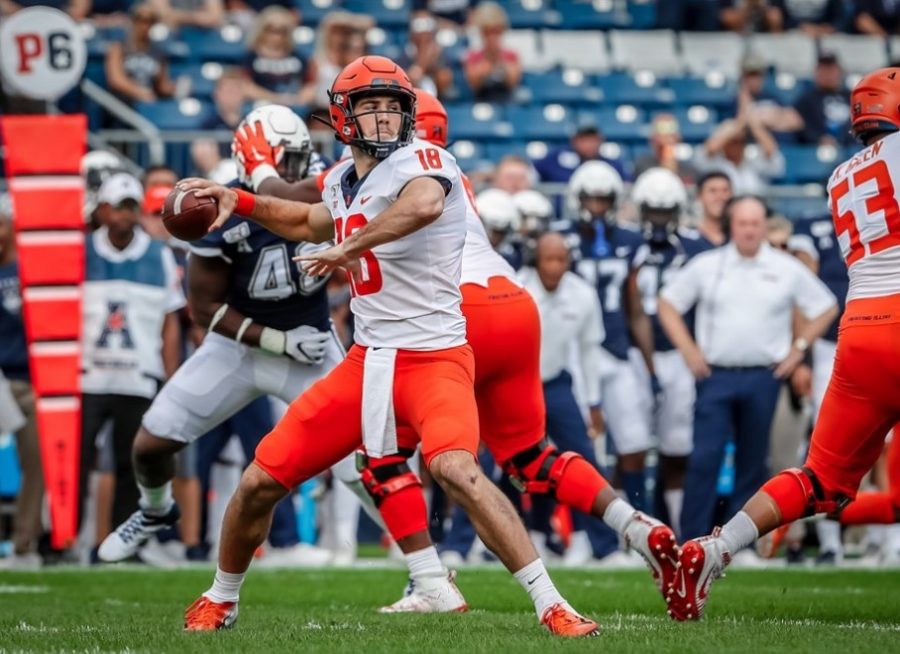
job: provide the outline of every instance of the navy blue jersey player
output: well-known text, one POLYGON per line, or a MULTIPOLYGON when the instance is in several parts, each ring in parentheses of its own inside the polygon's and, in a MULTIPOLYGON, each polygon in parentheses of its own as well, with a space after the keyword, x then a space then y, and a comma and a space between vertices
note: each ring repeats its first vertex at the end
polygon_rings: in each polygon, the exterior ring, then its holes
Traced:
POLYGON ((572 176, 568 190, 570 209, 579 215, 572 232, 576 272, 596 287, 602 308, 606 337, 602 345, 603 359, 601 385, 603 410, 618 457, 619 477, 630 502, 639 510, 645 507, 644 459, 650 443, 648 392, 643 389, 637 369, 643 365, 655 384, 652 326, 642 307, 637 281, 638 272, 648 252, 639 230, 616 222, 614 215, 615 203, 622 193, 622 181, 615 169, 602 161, 590 161, 581 165, 572 176), (632 360, 629 352, 637 347, 644 363, 632 360))
POLYGON ((646 170, 636 181, 632 191, 632 200, 639 210, 642 235, 647 247, 647 254, 638 275, 638 284, 642 295, 644 309, 653 322, 654 342, 654 367, 663 392, 651 418, 651 429, 657 438, 660 457, 659 474, 662 492, 656 494, 664 501, 670 523, 679 524, 683 494, 683 479, 693 440, 693 408, 695 396, 695 380, 680 353, 670 341, 660 325, 657 313, 657 298, 660 290, 667 282, 690 258, 712 246, 696 231, 679 228, 680 217, 687 208, 688 199, 684 184, 678 176, 668 169, 658 167, 646 170))
MULTIPOLYGON (((171 496, 174 454, 261 395, 272 395, 289 403, 343 359, 344 352, 330 324, 324 278, 309 278, 292 258, 313 245, 289 242, 238 216, 233 216, 222 230, 192 243, 188 267, 189 302, 195 322, 209 331, 202 344, 167 383, 144 416, 133 450, 136 476, 140 493, 140 508, 100 545, 99 556, 104 561, 119 561, 134 555, 154 532, 177 521, 179 511, 171 496)), ((275 149, 277 173, 289 181, 297 181, 314 173, 310 169, 311 144, 307 128, 299 117, 286 107, 270 105, 252 111, 238 129, 251 129, 275 149)), ((351 461, 336 465, 338 477, 352 481, 358 477, 351 461)), ((240 183, 246 187, 254 185, 254 180, 244 172, 240 183)), ((245 171, 244 157, 237 157, 239 170, 245 171)))

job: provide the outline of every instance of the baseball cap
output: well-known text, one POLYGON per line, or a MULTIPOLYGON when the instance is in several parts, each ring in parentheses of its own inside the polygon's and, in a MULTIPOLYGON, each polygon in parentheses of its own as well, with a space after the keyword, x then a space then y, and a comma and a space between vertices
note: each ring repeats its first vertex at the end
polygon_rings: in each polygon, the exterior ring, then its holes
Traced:
POLYGON ((155 185, 146 189, 143 200, 142 209, 145 214, 153 214, 162 213, 166 199, 174 187, 167 185, 155 185))
POLYGON ((597 121, 590 117, 584 117, 586 118, 579 119, 575 127, 574 134, 577 136, 587 134, 602 134, 601 130, 597 121))
POLYGON ((133 176, 127 173, 116 173, 105 180, 98 191, 97 198, 98 203, 107 203, 115 206, 128 199, 135 201, 139 206, 144 198, 143 188, 140 182, 133 176))
POLYGON ((840 64, 840 61, 838 57, 836 52, 829 50, 821 50, 818 55, 817 59, 817 63, 822 64, 840 64))
POLYGON ((755 53, 749 53, 741 60, 741 70, 743 74, 752 73, 762 73, 766 71, 768 67, 767 61, 759 55, 755 53))

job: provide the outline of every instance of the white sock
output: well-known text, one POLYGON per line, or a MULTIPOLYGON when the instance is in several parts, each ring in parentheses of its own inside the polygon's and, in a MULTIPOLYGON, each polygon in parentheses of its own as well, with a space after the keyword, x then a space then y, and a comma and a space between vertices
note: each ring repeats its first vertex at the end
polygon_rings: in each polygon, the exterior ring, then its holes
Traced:
POLYGON ((684 493, 683 489, 672 489, 663 491, 663 496, 669 515, 669 522, 677 537, 680 533, 680 522, 683 503, 684 493))
POLYGON ((759 536, 758 528, 746 512, 740 511, 727 523, 722 527, 720 535, 721 540, 729 554, 733 555, 756 541, 759 536))
POLYGON ((212 587, 203 595, 216 603, 235 602, 239 601, 239 592, 246 573, 231 573, 225 572, 217 566, 215 577, 212 587))
POLYGON ((165 515, 174 503, 172 492, 172 482, 170 481, 158 487, 148 487, 138 483, 140 495, 139 505, 144 512, 151 515, 165 515))
POLYGON ((627 526, 632 519, 635 513, 635 509, 627 502, 619 497, 610 502, 603 514, 603 521, 617 533, 624 537, 627 526))
POLYGON ((829 551, 838 554, 842 554, 841 530, 841 526, 839 522, 827 519, 816 522, 816 529, 821 552, 829 551))
POLYGON ((434 544, 422 549, 404 555, 409 571, 411 577, 445 575, 447 572, 440 560, 438 553, 434 544))
POLYGON ((543 561, 539 558, 514 573, 514 577, 526 591, 533 601, 538 618, 542 617, 547 608, 558 603, 568 606, 564 599, 556 588, 544 566, 543 561))

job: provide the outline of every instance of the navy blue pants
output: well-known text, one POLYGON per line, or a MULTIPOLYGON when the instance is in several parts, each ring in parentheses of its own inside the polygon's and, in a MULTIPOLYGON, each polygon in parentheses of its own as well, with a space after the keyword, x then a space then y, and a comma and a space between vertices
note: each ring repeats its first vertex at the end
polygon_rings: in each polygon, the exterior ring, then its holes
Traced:
MULTIPOLYGON (((571 451, 579 454, 606 476, 596 459, 593 444, 587 432, 587 428, 573 393, 571 375, 564 371, 557 377, 544 383, 543 388, 546 407, 546 427, 548 435, 560 451, 571 451)), ((618 549, 618 536, 600 519, 572 510, 573 529, 586 531, 592 544, 595 556, 601 558, 618 549)), ((549 503, 550 499, 542 496, 534 496, 535 512, 541 512, 540 505, 549 503)))
MULTIPOLYGON (((207 503, 205 499, 209 490, 211 468, 233 435, 238 435, 247 462, 252 461, 255 455, 255 450, 260 441, 274 426, 269 399, 264 396, 253 401, 230 418, 197 440, 197 472, 201 485, 203 512, 201 532, 205 532, 207 503)), ((276 505, 269 537, 269 541, 273 547, 286 547, 296 545, 299 541, 295 509, 293 503, 293 493, 276 505)))
POLYGON ((726 445, 732 439, 735 444, 735 479, 733 492, 722 509, 723 522, 734 516, 748 499, 765 483, 769 476, 767 461, 771 428, 782 381, 775 378, 771 369, 762 367, 735 369, 713 367, 711 376, 697 383, 692 451, 688 459, 685 481, 681 527, 683 540, 710 534, 717 508, 717 485, 726 445))

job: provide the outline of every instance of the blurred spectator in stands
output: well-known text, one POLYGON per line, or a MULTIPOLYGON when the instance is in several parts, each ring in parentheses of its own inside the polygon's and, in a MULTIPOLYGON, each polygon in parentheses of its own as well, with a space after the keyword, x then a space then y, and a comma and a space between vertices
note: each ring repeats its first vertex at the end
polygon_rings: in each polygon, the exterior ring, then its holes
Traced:
POLYGON ((631 179, 630 170, 626 170, 626 164, 620 160, 609 159, 600 155, 600 149, 604 141, 603 135, 598 124, 592 120, 586 120, 579 123, 568 145, 550 150, 544 158, 535 161, 534 165, 542 182, 567 182, 576 168, 586 161, 593 160, 600 160, 609 163, 625 179, 631 179))
POLYGON ((852 144, 853 138, 849 131, 850 108, 849 103, 849 94, 844 84, 843 70, 835 52, 822 51, 819 55, 814 77, 814 85, 801 96, 794 105, 795 110, 803 117, 804 127, 796 133, 800 143, 817 144, 852 144))
POLYGON ((651 151, 637 158, 634 164, 634 171, 635 177, 639 177, 642 172, 654 167, 664 167, 678 174, 684 183, 692 186, 697 177, 697 171, 691 162, 679 160, 676 154, 677 147, 682 141, 677 118, 671 113, 659 113, 653 118, 649 140, 651 151))
POLYGON ((14 1, 10 0, 0 0, 0 16, 7 16, 21 9, 37 6, 49 7, 58 9, 67 13, 76 21, 80 21, 86 18, 91 10, 91 0, 61 0, 51 1, 18 0, 14 1))
POLYGON ((98 29, 102 29, 125 26, 128 22, 128 14, 131 3, 127 0, 98 0, 92 1, 88 0, 86 3, 89 7, 89 18, 92 24, 98 29))
POLYGON ((803 127, 803 119, 794 108, 782 105, 778 97, 765 88, 765 80, 769 65, 764 58, 754 53, 748 53, 741 62, 741 76, 739 82, 738 96, 735 103, 734 110, 735 116, 746 106, 756 114, 764 125, 770 130, 778 132, 793 132, 803 127))
POLYGON ((533 167, 529 161, 517 155, 507 155, 498 162, 491 180, 491 186, 513 195, 521 191, 533 188, 537 182, 537 176, 533 167))
POLYGON ((246 77, 241 71, 234 69, 225 69, 217 81, 213 93, 213 97, 215 113, 204 121, 202 128, 206 130, 234 130, 243 118, 245 97, 244 92, 246 77))
POLYGON ((773 0, 773 5, 779 9, 783 18, 783 29, 788 30, 799 30, 814 38, 840 31, 845 17, 842 0, 773 0))
POLYGON ((165 165, 153 165, 146 168, 144 175, 143 185, 147 188, 158 186, 165 186, 174 187, 179 178, 176 172, 171 168, 165 165))
POLYGON ((696 198, 699 208, 698 220, 695 226, 702 238, 712 247, 717 247, 723 244, 726 239, 722 225, 722 218, 725 206, 733 195, 731 179, 725 172, 714 170, 701 176, 697 183, 696 198))
POLYGON ((159 97, 169 97, 174 94, 175 86, 169 76, 168 63, 163 51, 150 37, 151 29, 158 19, 159 15, 149 3, 139 3, 132 7, 130 25, 123 41, 110 41, 106 52, 105 65, 106 78, 110 89, 128 101, 154 102, 159 97))
POLYGON ((227 18, 227 22, 238 26, 245 32, 251 31, 258 13, 271 6, 277 6, 282 7, 291 11, 296 15, 299 24, 300 15, 299 11, 293 3, 289 0, 226 0, 224 1, 227 18))
POLYGON ((495 2, 482 2, 472 13, 472 24, 479 30, 482 40, 481 50, 471 50, 467 53, 464 65, 464 72, 468 83, 478 101, 493 102, 507 102, 511 100, 514 92, 521 82, 522 70, 518 55, 515 51, 504 48, 502 44, 503 34, 508 28, 509 24, 505 10, 495 2))
POLYGON ((27 349, 21 309, 22 307, 10 195, 0 193, 0 433, 15 432, 16 448, 22 477, 17 497, 13 533, 13 551, 11 556, 0 561, 0 568, 40 567, 43 562, 36 549, 42 530, 41 521, 44 487, 33 394, 30 382, 27 349))
POLYGON ((236 165, 229 156, 223 156, 221 146, 211 139, 199 139, 191 144, 191 157, 196 175, 222 183, 227 183, 237 178, 237 170, 236 165))
POLYGON ((220 28, 224 23, 225 15, 224 6, 222 0, 149 0, 160 16, 162 21, 173 28, 192 26, 202 28, 220 28))
MULTIPOLYGON (((366 52, 366 32, 375 25, 373 19, 368 16, 340 11, 336 11, 325 16, 317 29, 316 48, 313 58, 316 76, 315 91, 313 98, 314 106, 318 108, 326 108, 330 105, 327 94, 333 82, 343 68, 366 52)), ((322 129, 317 121, 312 121, 309 126, 314 129, 322 129)))
POLYGON ((720 30, 719 10, 720 0, 668 0, 657 3, 657 26, 661 29, 670 29, 678 31, 716 31, 720 30))
POLYGON ((425 15, 413 18, 410 23, 408 41, 403 52, 398 59, 398 63, 407 73, 414 86, 428 91, 437 96, 442 96, 453 83, 453 73, 448 65, 441 45, 436 41, 437 23, 433 17, 425 15))
POLYGON ((466 24, 469 18, 471 7, 475 4, 475 0, 412 0, 411 9, 414 17, 425 15, 435 17, 443 27, 460 28, 466 24))
POLYGON ((315 91, 315 69, 294 52, 293 32, 297 25, 297 15, 293 12, 280 6, 272 6, 265 9, 259 14, 247 39, 249 53, 246 66, 250 78, 244 85, 244 97, 254 100, 264 100, 289 105, 306 105, 312 101, 315 91))
POLYGON ((745 105, 737 118, 724 121, 707 140, 703 145, 695 150, 695 163, 700 171, 720 170, 726 172, 731 179, 733 190, 736 195, 764 193, 770 180, 784 174, 785 160, 773 136, 749 105, 745 105), (747 136, 751 136, 756 142, 758 152, 747 153, 747 136))
POLYGON ((764 32, 780 32, 783 28, 783 16, 780 10, 776 5, 776 0, 721 0, 719 16, 723 29, 741 33, 764 32))
POLYGON ((788 243, 793 233, 793 223, 783 215, 776 214, 771 216, 767 220, 767 226, 768 234, 767 239, 770 246, 776 249, 787 251, 789 248, 788 243))
POLYGON ((869 34, 884 37, 900 33, 900 4, 895 0, 855 0, 855 8, 854 25, 861 34, 869 34))

